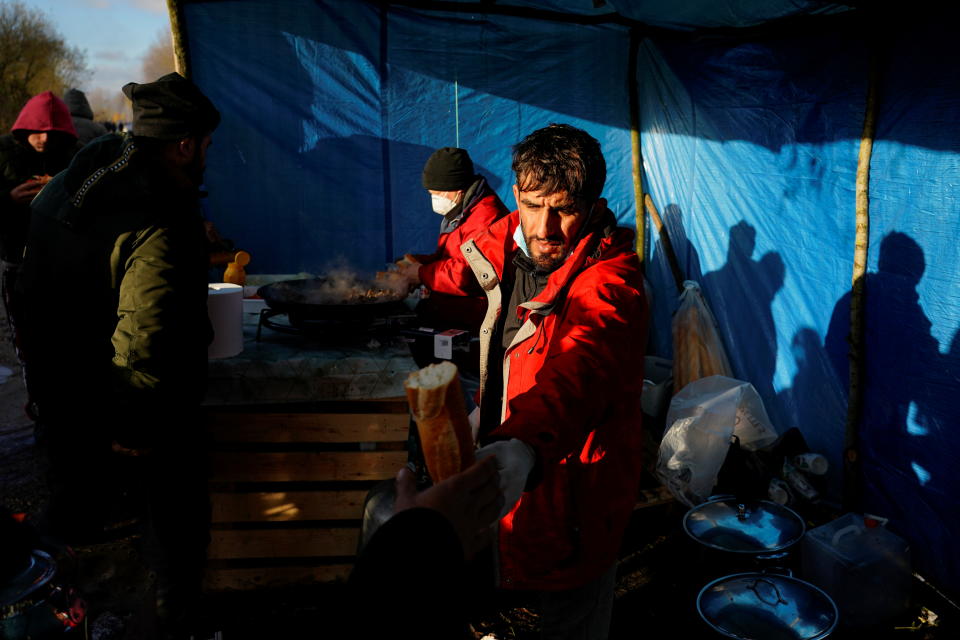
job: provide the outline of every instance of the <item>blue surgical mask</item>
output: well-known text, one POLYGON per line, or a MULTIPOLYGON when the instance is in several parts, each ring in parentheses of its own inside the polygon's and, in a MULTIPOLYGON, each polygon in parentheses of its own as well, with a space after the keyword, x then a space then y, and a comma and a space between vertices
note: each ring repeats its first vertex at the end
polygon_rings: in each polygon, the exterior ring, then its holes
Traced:
POLYGON ((518 246, 521 250, 527 257, 531 257, 528 247, 526 243, 522 228, 520 224, 518 224, 514 233, 513 238, 518 246))
POLYGON ((434 212, 440 215, 445 215, 455 207, 457 203, 449 199, 439 195, 431 194, 431 198, 432 208, 434 212))

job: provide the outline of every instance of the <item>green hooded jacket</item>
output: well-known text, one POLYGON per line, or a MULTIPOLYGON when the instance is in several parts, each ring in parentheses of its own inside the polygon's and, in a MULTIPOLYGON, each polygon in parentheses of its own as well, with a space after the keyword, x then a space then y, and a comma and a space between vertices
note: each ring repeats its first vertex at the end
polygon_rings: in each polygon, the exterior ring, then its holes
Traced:
POLYGON ((109 135, 96 140, 76 155, 67 170, 57 175, 34 200, 23 269, 18 284, 21 302, 17 320, 27 369, 28 388, 42 415, 77 416, 96 421, 100 435, 133 447, 148 446, 182 427, 184 412, 199 405, 206 385, 207 346, 212 336, 206 308, 208 249, 196 192, 186 193, 173 187, 165 171, 127 136, 109 135))

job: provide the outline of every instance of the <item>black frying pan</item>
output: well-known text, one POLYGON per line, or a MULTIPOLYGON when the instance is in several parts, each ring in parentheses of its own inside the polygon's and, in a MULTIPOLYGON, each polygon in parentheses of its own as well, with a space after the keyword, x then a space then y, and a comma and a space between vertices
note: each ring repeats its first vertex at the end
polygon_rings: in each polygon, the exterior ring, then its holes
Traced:
POLYGON ((324 277, 281 281, 259 287, 258 293, 270 308, 288 315, 291 325, 298 326, 304 322, 362 322, 405 311, 402 301, 405 296, 401 293, 390 289, 375 281, 357 280, 345 282, 324 277))

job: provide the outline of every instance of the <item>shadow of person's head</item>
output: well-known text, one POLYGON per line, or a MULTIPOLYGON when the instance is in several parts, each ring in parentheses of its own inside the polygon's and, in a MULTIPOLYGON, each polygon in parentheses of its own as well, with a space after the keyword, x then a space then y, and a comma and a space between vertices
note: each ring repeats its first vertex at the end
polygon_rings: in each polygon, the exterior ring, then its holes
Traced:
POLYGON ((881 242, 878 263, 878 273, 890 276, 895 276, 906 279, 913 286, 919 283, 925 270, 925 258, 922 248, 909 236, 901 232, 891 232, 885 236, 881 242))
POLYGON ((729 255, 738 255, 749 258, 755 250, 757 233, 755 227, 743 220, 734 225, 730 230, 728 250, 729 255))

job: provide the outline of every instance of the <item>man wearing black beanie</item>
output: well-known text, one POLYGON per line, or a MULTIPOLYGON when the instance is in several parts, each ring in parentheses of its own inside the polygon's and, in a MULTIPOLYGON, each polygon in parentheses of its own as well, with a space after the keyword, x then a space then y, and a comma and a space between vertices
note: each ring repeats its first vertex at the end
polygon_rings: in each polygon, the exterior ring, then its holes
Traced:
POLYGON ((436 250, 432 254, 418 255, 407 254, 398 264, 399 270, 411 285, 423 284, 430 293, 430 297, 420 303, 418 313, 422 321, 436 328, 478 330, 486 307, 486 298, 478 286, 474 296, 463 296, 461 282, 451 283, 451 274, 462 272, 452 265, 462 259, 459 248, 462 244, 510 212, 482 176, 475 174, 472 161, 467 151, 460 148, 444 147, 437 150, 427 159, 422 172, 422 186, 430 193, 433 211, 443 216, 436 250))
MULTIPOLYGON (((32 203, 31 225, 19 287, 23 297, 23 334, 28 390, 37 410, 50 465, 51 505, 43 523, 46 532, 72 544, 109 541, 116 535, 116 522, 139 518, 142 540, 157 539, 159 549, 149 549, 142 559, 157 575, 158 612, 165 634, 176 637, 191 603, 199 596, 209 518, 202 456, 204 439, 198 413, 206 382, 207 346, 212 335, 206 309, 208 248, 198 201, 208 147, 221 115, 196 85, 176 73, 147 84, 130 83, 122 88, 133 104, 133 134, 111 134, 97 139, 79 152, 67 169, 54 177, 32 203)), ((91 616, 96 614, 97 601, 90 601, 91 616)))

